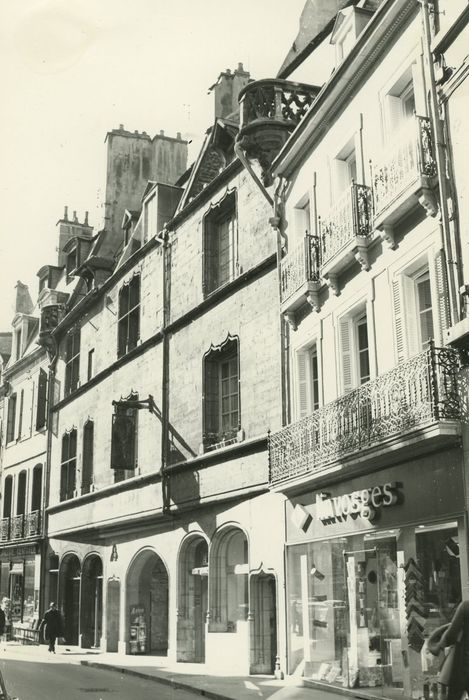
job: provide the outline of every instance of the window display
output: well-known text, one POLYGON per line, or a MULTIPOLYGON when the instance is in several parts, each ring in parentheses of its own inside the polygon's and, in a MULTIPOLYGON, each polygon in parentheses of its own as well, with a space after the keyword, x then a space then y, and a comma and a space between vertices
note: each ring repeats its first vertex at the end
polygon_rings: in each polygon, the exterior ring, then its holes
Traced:
POLYGON ((438 672, 439 661, 427 653, 426 640, 434 629, 450 619, 461 597, 461 587, 457 523, 429 526, 411 526, 295 545, 288 547, 289 645, 289 672, 321 682, 350 688, 359 687, 388 697, 429 698, 438 672))

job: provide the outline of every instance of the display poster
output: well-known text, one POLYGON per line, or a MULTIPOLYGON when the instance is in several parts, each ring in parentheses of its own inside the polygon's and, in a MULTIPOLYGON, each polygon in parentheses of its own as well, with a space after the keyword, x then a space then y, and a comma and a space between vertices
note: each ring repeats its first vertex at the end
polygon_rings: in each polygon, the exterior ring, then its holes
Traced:
POLYGON ((145 606, 140 604, 135 605, 131 605, 129 613, 130 626, 129 647, 129 654, 142 654, 146 653, 147 645, 147 630, 145 610, 145 606))

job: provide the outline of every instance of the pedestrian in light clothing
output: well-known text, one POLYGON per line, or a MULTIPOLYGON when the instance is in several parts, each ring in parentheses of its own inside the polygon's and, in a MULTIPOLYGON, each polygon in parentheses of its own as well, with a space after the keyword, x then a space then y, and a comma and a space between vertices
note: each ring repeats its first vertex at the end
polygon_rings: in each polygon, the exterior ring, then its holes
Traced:
POLYGON ((45 628, 44 635, 49 644, 48 651, 55 654, 55 644, 57 637, 63 636, 63 624, 62 617, 55 603, 51 601, 49 608, 46 612, 40 626, 40 629, 45 628))
POLYGON ((455 647, 441 668, 439 682, 447 688, 446 700, 461 700, 469 690, 469 601, 463 601, 457 608, 450 625, 439 628, 431 635, 428 645, 431 653, 437 653, 448 647, 455 647))

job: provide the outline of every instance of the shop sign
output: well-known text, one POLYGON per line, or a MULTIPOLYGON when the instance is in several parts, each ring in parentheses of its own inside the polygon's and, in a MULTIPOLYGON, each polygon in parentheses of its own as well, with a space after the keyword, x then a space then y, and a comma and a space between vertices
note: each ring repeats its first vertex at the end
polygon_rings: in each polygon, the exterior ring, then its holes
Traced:
POLYGON ((402 500, 398 482, 388 482, 384 484, 358 490, 343 495, 332 497, 324 492, 316 495, 316 517, 325 525, 346 521, 349 517, 353 519, 360 517, 371 522, 375 521, 379 516, 381 509, 396 505, 402 500))

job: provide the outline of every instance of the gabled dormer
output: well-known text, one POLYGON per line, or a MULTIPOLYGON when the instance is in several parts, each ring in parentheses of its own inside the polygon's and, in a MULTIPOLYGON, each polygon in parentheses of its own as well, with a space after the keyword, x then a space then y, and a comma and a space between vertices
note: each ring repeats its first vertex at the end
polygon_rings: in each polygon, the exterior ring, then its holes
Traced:
POLYGON ((76 275, 77 271, 86 260, 90 252, 93 240, 90 236, 77 235, 67 241, 63 247, 63 253, 65 256, 65 264, 66 278, 67 284, 76 275))
POLYGON ((330 39, 330 43, 335 45, 336 53, 336 67, 340 64, 348 54, 350 50, 374 13, 374 10, 366 8, 366 3, 361 3, 357 6, 351 6, 341 10, 337 14, 330 39))
POLYGON ((49 265, 43 265, 37 273, 37 276, 39 280, 39 286, 38 293, 40 294, 43 289, 55 289, 60 279, 62 272, 63 268, 61 267, 49 265))

